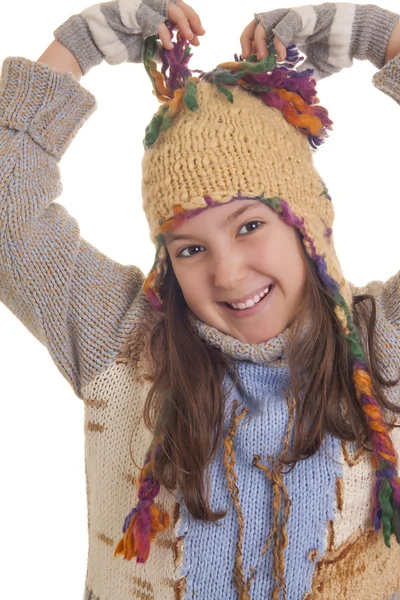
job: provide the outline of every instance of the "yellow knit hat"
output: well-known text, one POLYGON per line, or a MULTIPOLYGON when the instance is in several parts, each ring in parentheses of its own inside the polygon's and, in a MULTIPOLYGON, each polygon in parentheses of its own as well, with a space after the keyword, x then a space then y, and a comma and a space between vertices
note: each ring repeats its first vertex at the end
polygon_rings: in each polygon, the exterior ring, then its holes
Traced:
MULTIPOLYGON (((166 75, 161 82, 154 62, 148 70, 154 81, 156 93, 164 104, 153 122, 158 130, 149 143, 142 162, 142 186, 143 206, 149 223, 151 236, 157 247, 156 261, 146 281, 145 292, 156 307, 162 309, 157 290, 165 270, 166 256, 163 235, 169 228, 179 226, 180 221, 210 206, 241 198, 261 199, 279 212, 286 210, 288 222, 300 228, 307 251, 320 267, 323 278, 332 282, 350 307, 351 291, 343 276, 332 239, 334 212, 329 194, 313 164, 313 150, 326 134, 326 128, 331 126, 326 110, 319 106, 310 72, 297 73, 292 67, 298 59, 297 51, 289 47, 286 66, 277 67, 275 54, 259 64, 251 60, 223 64, 201 78, 194 78, 189 70, 168 94, 166 75), (196 94, 193 105, 183 101, 194 86, 196 94), (274 104, 274 97, 281 105, 280 110, 265 103, 274 104), (261 94, 254 96, 254 88, 261 88, 261 94), (262 80, 270 85, 256 85, 262 80), (272 85, 279 80, 281 87, 272 85), (223 88, 221 81, 229 81, 223 88)), ((339 306, 336 311, 341 320, 346 319, 339 306)))

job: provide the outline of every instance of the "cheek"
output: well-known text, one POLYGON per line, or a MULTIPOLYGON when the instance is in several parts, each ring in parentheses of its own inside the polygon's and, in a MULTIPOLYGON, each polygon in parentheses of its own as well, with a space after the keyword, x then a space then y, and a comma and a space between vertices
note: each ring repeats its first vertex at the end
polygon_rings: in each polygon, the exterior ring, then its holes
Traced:
POLYGON ((291 254, 287 258, 287 278, 288 284, 292 286, 293 294, 299 298, 303 297, 306 280, 306 267, 304 258, 300 247, 296 245, 291 254))
POLYGON ((194 265, 187 265, 173 264, 174 272, 186 302, 190 308, 198 306, 204 301, 204 297, 206 293, 206 287, 204 277, 201 273, 201 270, 194 265))
POLYGON ((258 265, 264 269, 272 278, 276 278, 285 289, 286 294, 296 296, 303 294, 306 278, 306 268, 300 241, 294 237, 292 231, 281 231, 279 235, 261 248, 257 256, 258 265))

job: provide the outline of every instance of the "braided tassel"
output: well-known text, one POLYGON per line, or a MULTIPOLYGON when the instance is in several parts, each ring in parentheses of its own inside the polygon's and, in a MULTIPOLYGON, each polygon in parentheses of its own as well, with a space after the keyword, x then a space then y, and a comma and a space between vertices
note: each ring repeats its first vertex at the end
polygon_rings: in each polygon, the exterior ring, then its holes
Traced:
POLYGON ((376 469, 376 481, 372 494, 372 518, 376 532, 381 526, 386 546, 390 548, 390 538, 393 533, 400 544, 400 480, 397 469, 397 456, 391 439, 386 427, 381 409, 373 395, 370 376, 364 364, 359 361, 354 361, 353 379, 356 387, 357 396, 361 401, 371 432, 371 440, 374 448, 372 460, 373 465, 376 469))
POLYGON ((154 499, 158 494, 160 490, 160 484, 153 476, 151 470, 150 451, 146 458, 145 464, 140 473, 138 479, 139 488, 138 493, 139 502, 126 517, 123 528, 124 535, 118 543, 114 552, 114 556, 122 554, 125 560, 130 560, 134 557, 137 557, 136 563, 146 563, 150 552, 150 544, 158 532, 167 530, 170 525, 170 520, 167 512, 162 512, 154 504, 154 499))
POLYGON ((386 425, 381 408, 373 394, 372 382, 365 363, 365 356, 362 346, 360 336, 344 298, 341 296, 335 299, 338 305, 338 315, 344 330, 352 362, 352 375, 358 400, 360 401, 370 429, 370 439, 373 445, 372 465, 376 470, 376 481, 372 493, 372 521, 377 532, 382 525, 382 531, 386 547, 390 548, 390 538, 393 533, 397 541, 400 545, 400 481, 397 468, 398 458, 386 425))

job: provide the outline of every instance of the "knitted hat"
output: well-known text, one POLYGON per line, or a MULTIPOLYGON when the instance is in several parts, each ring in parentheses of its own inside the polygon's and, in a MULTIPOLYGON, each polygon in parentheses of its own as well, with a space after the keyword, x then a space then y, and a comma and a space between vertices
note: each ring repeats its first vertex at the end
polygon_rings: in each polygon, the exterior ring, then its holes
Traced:
MULTIPOLYGON (((255 56, 220 65, 211 72, 195 77, 187 67, 191 54, 187 42, 176 43, 171 51, 162 50, 162 69, 160 73, 152 59, 157 49, 157 37, 147 38, 144 62, 162 106, 146 130, 142 186, 143 204, 156 250, 156 259, 143 289, 157 310, 162 310, 158 289, 166 268, 165 232, 207 208, 238 199, 259 199, 278 213, 285 222, 299 229, 307 252, 314 262, 318 275, 335 304, 335 312, 342 326, 347 341, 355 389, 369 425, 373 448, 372 459, 377 477, 373 492, 373 521, 376 529, 382 528, 386 545, 390 547, 390 537, 393 532, 400 544, 400 480, 397 474, 397 457, 379 405, 374 397, 359 334, 352 320, 352 296, 336 255, 332 237, 334 212, 330 196, 313 163, 313 153, 322 142, 332 124, 325 109, 319 106, 311 70, 295 71, 300 58, 295 46, 288 46, 286 61, 278 66, 274 49, 270 45, 268 58, 258 62, 255 56)), ((124 535, 114 552, 130 559, 136 556, 138 562, 146 562, 150 549, 150 541, 157 532, 169 526, 168 514, 160 512, 153 502, 160 486, 151 473, 150 451, 139 479, 139 502, 127 517, 123 529, 124 535)))

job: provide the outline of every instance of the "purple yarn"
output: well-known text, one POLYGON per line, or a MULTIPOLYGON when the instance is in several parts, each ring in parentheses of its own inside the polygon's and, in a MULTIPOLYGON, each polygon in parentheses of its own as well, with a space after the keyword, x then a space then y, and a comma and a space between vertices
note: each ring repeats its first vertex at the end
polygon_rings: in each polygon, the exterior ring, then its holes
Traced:
POLYGON ((251 75, 243 78, 250 83, 255 83, 259 85, 265 85, 271 87, 277 87, 282 88, 290 92, 294 92, 300 95, 305 102, 310 105, 314 105, 316 95, 315 82, 306 75, 292 71, 289 72, 285 69, 279 67, 269 73, 263 73, 256 76, 251 75))
POLYGON ((383 510, 379 509, 374 513, 374 520, 373 518, 375 531, 378 531, 380 528, 381 523, 382 511, 383 510))
POLYGON ((367 371, 366 366, 366 365, 357 359, 354 358, 352 361, 352 364, 354 368, 360 370, 367 371))
MULTIPOLYGON (((141 512, 135 525, 137 527, 140 529, 143 547, 141 550, 144 554, 148 554, 150 546, 149 534, 150 534, 152 522, 149 506, 146 506, 141 512)), ((136 560, 137 563, 146 563, 145 559, 141 558, 139 554, 136 560)))
POLYGON ((122 531, 123 531, 124 534, 128 528, 132 518, 137 511, 138 513, 139 507, 139 506, 134 507, 125 519, 122 531))
MULTIPOLYGON (((363 394, 363 400, 364 404, 372 404, 375 406, 379 406, 377 401, 375 397, 365 394, 363 394)), ((367 370, 364 366, 364 371, 368 371, 367 370)))
POLYGON ((138 491, 138 497, 140 502, 147 502, 151 503, 159 492, 160 488, 160 483, 151 476, 145 479, 141 485, 138 491))
MULTIPOLYGON (((398 482, 394 479, 391 479, 391 484, 394 495, 394 499, 396 504, 400 507, 400 486, 398 482)), ((394 477, 397 477, 398 475, 396 470, 394 477)))
POLYGON ((389 478, 397 476, 397 472, 395 468, 391 467, 386 467, 388 468, 377 470, 376 472, 376 476, 378 479, 389 478))
POLYGON ((261 92, 260 97, 265 103, 274 108, 276 108, 282 111, 288 104, 288 102, 283 99, 272 92, 261 92))
MULTIPOLYGON (((161 56, 162 66, 161 71, 165 79, 165 84, 168 89, 173 92, 180 88, 185 87, 185 80, 193 74, 187 66, 192 56, 193 55, 189 52, 185 58, 185 50, 190 47, 189 43, 186 40, 180 41, 174 42, 172 50, 167 50, 163 47, 161 51, 161 56), (166 74, 169 68, 169 75, 166 74)), ((172 35, 175 26, 172 22, 168 28, 172 35)))
POLYGON ((298 49, 295 44, 291 44, 287 46, 285 62, 289 62, 290 63, 295 64, 302 60, 302 57, 300 57, 300 54, 298 49))

